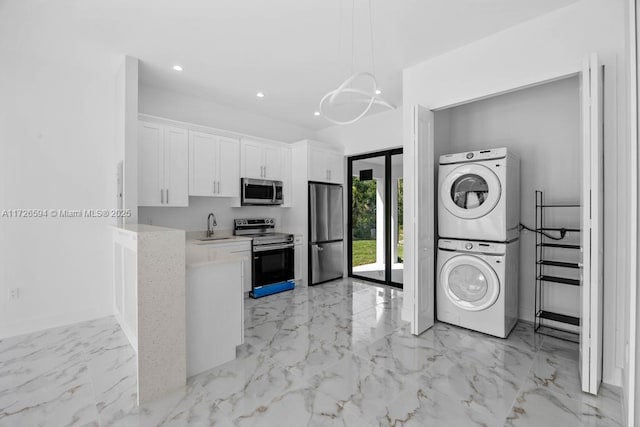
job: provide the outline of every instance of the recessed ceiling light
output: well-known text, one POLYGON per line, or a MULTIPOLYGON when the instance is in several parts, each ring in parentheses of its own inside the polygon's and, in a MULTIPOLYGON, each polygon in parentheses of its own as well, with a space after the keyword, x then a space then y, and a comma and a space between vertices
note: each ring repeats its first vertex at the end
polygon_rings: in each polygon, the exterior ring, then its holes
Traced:
POLYGON ((265 96, 263 92, 259 92, 255 95, 259 98, 263 98, 265 96))
POLYGON ((319 111, 315 111, 314 114, 314 116, 320 116, 320 112, 319 111))
POLYGON ((183 71, 183 70, 182 66, 178 65, 174 65, 173 68, 173 70, 178 71, 183 71))
POLYGON ((376 95, 378 95, 382 93, 382 91, 380 89, 376 89, 375 92, 376 95))

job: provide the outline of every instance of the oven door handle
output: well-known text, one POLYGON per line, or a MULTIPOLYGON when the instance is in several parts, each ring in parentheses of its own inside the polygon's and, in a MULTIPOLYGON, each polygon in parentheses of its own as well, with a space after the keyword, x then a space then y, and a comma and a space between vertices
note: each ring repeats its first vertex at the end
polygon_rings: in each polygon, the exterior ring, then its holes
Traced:
POLYGON ((276 201, 276 195, 277 189, 276 191, 276 186, 275 181, 273 184, 272 182, 273 192, 273 197, 272 202, 275 203, 276 201))
POLYGON ((262 252, 274 250, 293 248, 294 244, 292 243, 290 244, 270 245, 258 246, 254 246, 253 248, 253 252, 262 252))

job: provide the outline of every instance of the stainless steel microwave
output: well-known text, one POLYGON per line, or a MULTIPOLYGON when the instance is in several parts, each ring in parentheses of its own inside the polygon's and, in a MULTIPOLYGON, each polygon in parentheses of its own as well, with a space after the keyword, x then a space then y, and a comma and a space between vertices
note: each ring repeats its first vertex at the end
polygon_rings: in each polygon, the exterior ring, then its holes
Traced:
POLYGON ((283 205, 283 184, 281 181, 265 180, 246 178, 241 178, 241 205, 283 205))

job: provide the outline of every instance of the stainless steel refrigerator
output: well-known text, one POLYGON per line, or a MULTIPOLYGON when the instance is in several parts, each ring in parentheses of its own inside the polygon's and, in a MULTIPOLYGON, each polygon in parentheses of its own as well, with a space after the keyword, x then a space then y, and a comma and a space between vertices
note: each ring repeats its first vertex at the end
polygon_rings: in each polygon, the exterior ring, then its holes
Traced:
POLYGON ((343 243, 344 227, 343 214, 343 185, 318 183, 309 183, 309 284, 314 285, 343 277, 343 256, 344 250, 343 243))

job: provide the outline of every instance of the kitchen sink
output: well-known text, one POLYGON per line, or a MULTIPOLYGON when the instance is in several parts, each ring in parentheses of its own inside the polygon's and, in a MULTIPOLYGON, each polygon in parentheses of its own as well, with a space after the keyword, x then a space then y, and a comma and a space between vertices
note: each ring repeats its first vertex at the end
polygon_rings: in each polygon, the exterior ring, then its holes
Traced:
POLYGON ((231 236, 224 237, 221 236, 217 237, 212 237, 200 239, 197 239, 202 242, 212 241, 225 240, 234 239, 234 237, 229 237, 231 236))

